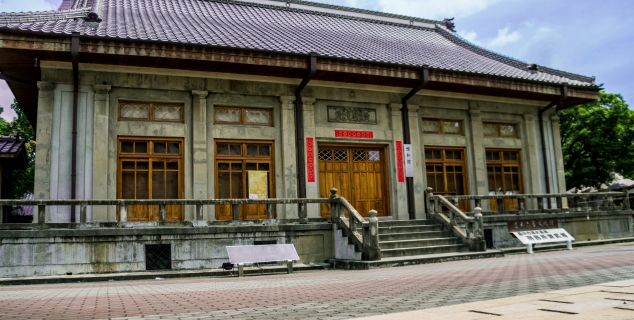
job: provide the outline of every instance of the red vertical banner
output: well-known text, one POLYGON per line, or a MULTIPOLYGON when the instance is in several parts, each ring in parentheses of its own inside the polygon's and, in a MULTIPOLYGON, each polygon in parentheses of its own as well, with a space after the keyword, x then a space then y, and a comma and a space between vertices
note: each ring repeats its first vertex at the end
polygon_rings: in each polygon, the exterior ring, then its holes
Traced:
POLYGON ((307 182, 315 182, 315 178, 314 147, 314 138, 310 137, 306 137, 306 153, 307 175, 307 182))
POLYGON ((397 178, 399 183, 405 182, 405 174, 403 156, 403 145, 402 141, 398 140, 395 143, 396 160, 397 170, 397 178))

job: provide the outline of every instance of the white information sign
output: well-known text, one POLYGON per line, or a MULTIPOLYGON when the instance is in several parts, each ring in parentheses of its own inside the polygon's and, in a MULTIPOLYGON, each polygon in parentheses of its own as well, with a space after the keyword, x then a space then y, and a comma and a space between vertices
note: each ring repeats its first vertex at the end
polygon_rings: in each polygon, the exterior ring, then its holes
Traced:
POLYGON ((568 249, 572 250, 572 242, 574 239, 566 230, 562 228, 556 229, 547 229, 537 230, 521 231, 511 232, 519 241, 526 245, 527 245, 528 253, 532 253, 532 247, 534 244, 538 244, 560 242, 568 242, 568 249))
POLYGON ((412 146, 411 144, 404 144, 404 156, 405 172, 405 176, 408 177, 414 177, 413 151, 412 146))

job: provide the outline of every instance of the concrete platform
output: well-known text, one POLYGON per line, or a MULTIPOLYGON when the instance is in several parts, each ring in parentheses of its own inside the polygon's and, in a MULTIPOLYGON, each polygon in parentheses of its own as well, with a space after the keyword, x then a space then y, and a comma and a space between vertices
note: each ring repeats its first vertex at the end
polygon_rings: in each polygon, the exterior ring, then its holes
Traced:
POLYGON ((504 257, 504 252, 497 250, 488 250, 485 252, 455 252, 436 254, 421 255, 398 257, 383 258, 379 261, 366 261, 344 260, 332 260, 334 269, 355 270, 366 270, 376 268, 384 268, 404 266, 446 262, 453 261, 479 259, 496 258, 500 258, 504 257))
MULTIPOLYGON (((65 283, 90 282, 113 281, 140 280, 156 279, 160 280, 167 279, 181 278, 202 277, 225 277, 238 276, 238 271, 237 266, 231 271, 226 271, 222 269, 181 270, 169 270, 138 272, 98 274, 89 274, 54 276, 46 276, 11 278, 0 278, 0 286, 7 285, 46 284, 65 283)), ((245 267, 244 270, 245 275, 259 275, 266 274, 287 273, 287 269, 286 264, 280 265, 257 267, 245 267)), ((300 272, 312 270, 323 270, 328 268, 330 264, 294 264, 293 268, 293 272, 300 272)))

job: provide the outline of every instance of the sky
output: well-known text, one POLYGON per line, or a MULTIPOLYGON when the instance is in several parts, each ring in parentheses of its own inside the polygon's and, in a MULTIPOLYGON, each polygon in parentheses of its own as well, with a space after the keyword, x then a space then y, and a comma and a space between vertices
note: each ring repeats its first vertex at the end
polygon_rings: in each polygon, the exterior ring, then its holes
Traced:
MULTIPOLYGON (((634 69, 634 0, 422 0, 317 0, 319 2, 438 20, 454 16, 457 33, 472 42, 493 51, 524 61, 579 74, 596 77, 596 84, 604 84, 605 92, 622 94, 626 100, 634 104, 634 79, 631 75, 634 69)), ((0 12, 55 10, 62 0, 0 0, 0 12)), ((9 107, 14 98, 4 81, 0 80, 0 106, 5 109, 2 117, 9 120, 15 115, 9 107)))

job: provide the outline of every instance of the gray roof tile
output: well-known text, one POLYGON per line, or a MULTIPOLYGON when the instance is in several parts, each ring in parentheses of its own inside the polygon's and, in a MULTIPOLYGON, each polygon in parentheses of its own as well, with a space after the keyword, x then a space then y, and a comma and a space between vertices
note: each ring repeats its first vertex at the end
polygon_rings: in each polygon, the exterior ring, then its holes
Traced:
MULTIPOLYGON (((415 66, 427 65, 431 68, 554 83, 565 83, 582 86, 595 86, 592 78, 540 66, 539 72, 534 74, 529 71, 526 63, 494 53, 471 44, 445 29, 440 23, 416 18, 411 19, 435 24, 435 29, 383 21, 379 19, 375 20, 351 16, 344 10, 337 14, 228 0, 101 0, 101 8, 91 8, 92 0, 63 1, 60 11, 0 14, 0 28, 27 30, 50 33, 65 33, 78 32, 93 36, 170 42, 303 54, 314 52, 322 56, 415 66), (98 11, 103 21, 96 31, 88 28, 80 18, 86 15, 89 10, 98 11)), ((313 4, 309 2, 292 0, 292 3, 313 4)), ((364 13, 373 12, 360 10, 364 13)))
POLYGON ((25 141, 14 136, 0 136, 0 154, 2 154, 17 155, 23 146, 25 141))

